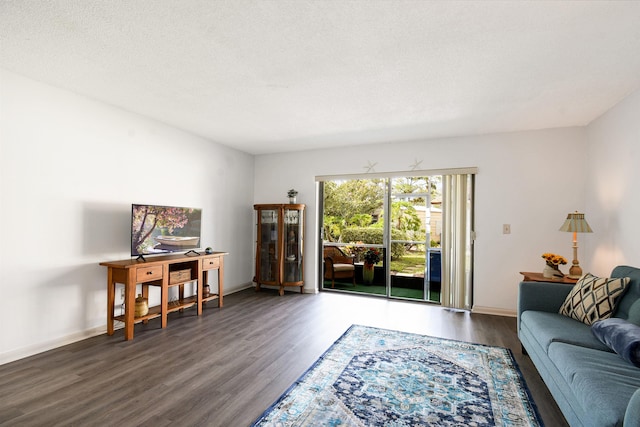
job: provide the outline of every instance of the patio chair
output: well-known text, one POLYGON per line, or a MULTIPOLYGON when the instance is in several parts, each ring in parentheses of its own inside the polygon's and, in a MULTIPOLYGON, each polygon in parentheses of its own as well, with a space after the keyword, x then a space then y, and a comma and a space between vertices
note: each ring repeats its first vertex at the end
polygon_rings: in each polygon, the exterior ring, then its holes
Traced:
POLYGON ((353 257, 348 256, 339 248, 335 246, 325 246, 323 255, 324 259, 324 278, 327 280, 331 280, 331 288, 334 288, 335 284, 335 279, 351 278, 352 283, 355 287, 355 269, 353 257))

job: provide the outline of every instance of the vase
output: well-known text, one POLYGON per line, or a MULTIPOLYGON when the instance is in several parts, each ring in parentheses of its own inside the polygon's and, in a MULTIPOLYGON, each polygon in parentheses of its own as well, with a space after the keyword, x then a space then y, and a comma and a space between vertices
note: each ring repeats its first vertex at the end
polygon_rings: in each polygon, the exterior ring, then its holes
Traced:
POLYGON ((548 278, 558 278, 563 276, 562 274, 557 267, 553 267, 546 264, 543 270, 543 277, 548 278))
POLYGON ((366 284, 372 284, 373 282, 375 271, 374 264, 366 263, 366 261, 363 265, 363 282, 366 284))
POLYGON ((135 301, 135 309, 134 311, 135 317, 141 317, 147 315, 149 311, 148 304, 148 300, 141 295, 143 294, 139 294, 135 301))

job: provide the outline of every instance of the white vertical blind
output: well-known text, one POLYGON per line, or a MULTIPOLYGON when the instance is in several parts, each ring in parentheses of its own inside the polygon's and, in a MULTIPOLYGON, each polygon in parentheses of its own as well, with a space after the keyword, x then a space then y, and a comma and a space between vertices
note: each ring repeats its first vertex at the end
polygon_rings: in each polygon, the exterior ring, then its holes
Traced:
POLYGON ((442 270, 441 283, 442 291, 441 300, 442 306, 459 309, 471 309, 472 299, 472 217, 473 175, 467 174, 443 175, 443 228, 441 244, 442 248, 442 270))

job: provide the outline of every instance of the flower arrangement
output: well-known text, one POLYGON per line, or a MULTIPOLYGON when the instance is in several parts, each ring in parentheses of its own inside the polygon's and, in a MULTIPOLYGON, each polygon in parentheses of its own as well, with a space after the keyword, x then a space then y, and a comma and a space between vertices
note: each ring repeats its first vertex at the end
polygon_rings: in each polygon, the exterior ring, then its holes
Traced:
POLYGON ((374 248, 371 248, 366 251, 363 256, 364 260, 366 264, 374 264, 378 263, 381 259, 381 255, 380 251, 374 248))
POLYGON ((362 245, 363 243, 362 241, 358 241, 353 245, 346 246, 344 249, 347 254, 353 257, 355 262, 360 262, 365 249, 364 247, 357 245, 362 245))
POLYGON ((556 254, 550 253, 543 253, 541 258, 545 259, 546 263, 548 266, 557 270, 559 267, 559 265, 563 265, 567 264, 567 260, 562 256, 556 254))

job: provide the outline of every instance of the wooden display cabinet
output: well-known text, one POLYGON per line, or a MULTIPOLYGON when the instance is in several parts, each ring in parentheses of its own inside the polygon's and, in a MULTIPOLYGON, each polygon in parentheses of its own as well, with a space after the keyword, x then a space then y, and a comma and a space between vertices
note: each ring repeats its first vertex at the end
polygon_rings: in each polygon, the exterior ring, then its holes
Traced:
POLYGON ((256 285, 256 290, 259 291, 262 285, 279 287, 279 294, 283 296, 285 287, 299 287, 302 294, 304 285, 303 256, 303 237, 305 204, 258 204, 253 206, 256 212, 257 239, 256 244, 256 263, 254 281, 256 285))

